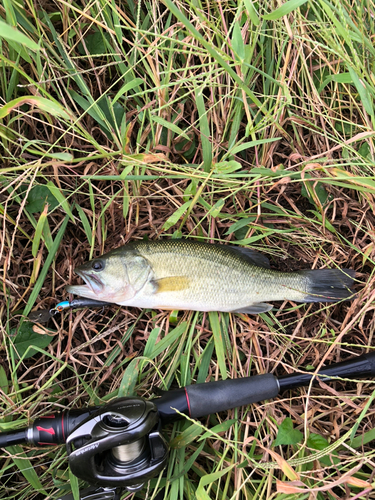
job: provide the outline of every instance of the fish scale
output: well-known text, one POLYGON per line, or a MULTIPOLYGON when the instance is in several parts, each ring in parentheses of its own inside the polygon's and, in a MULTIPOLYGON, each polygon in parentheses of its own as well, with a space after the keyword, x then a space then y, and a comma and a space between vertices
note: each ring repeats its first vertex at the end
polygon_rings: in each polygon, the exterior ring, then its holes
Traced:
POLYGON ((353 293, 350 288, 353 283, 354 271, 337 269, 309 270, 286 273, 269 269, 268 259, 251 249, 229 245, 221 245, 185 240, 135 241, 112 251, 79 267, 75 272, 85 280, 86 285, 68 287, 68 291, 89 298, 130 306, 165 309, 179 309, 203 311, 219 311, 257 313, 270 310, 272 306, 264 301, 291 300, 297 302, 335 301, 349 298, 353 293))

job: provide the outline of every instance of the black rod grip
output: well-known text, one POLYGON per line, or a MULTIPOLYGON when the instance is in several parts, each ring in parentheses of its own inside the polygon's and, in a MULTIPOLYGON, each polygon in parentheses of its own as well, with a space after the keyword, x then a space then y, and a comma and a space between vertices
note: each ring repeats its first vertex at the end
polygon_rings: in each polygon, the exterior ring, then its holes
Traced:
POLYGON ((238 407, 273 398, 279 394, 279 386, 277 378, 272 374, 265 374, 257 376, 199 384, 192 385, 185 387, 189 412, 189 415, 193 418, 201 417, 209 414, 227 410, 238 407))

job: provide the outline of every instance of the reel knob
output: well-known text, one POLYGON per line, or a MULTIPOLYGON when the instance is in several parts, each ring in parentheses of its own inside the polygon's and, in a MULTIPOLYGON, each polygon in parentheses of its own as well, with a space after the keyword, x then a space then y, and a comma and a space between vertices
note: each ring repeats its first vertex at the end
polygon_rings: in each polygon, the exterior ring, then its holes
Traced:
POLYGON ((124 487, 134 491, 141 488, 145 482, 155 476, 165 467, 168 457, 168 447, 160 432, 161 424, 156 405, 151 401, 146 401, 141 398, 130 398, 126 397, 117 399, 94 412, 73 431, 67 439, 66 444, 70 468, 73 474, 93 485, 111 487, 124 487))

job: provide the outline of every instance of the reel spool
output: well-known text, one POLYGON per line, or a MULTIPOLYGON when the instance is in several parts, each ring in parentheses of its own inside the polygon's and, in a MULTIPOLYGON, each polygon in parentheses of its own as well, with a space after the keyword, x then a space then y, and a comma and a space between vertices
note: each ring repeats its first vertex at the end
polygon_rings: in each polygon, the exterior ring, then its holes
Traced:
POLYGON ((119 398, 93 413, 76 428, 69 436, 66 441, 69 464, 73 474, 93 485, 120 488, 124 487, 131 491, 135 491, 141 488, 145 482, 155 476, 165 467, 168 457, 168 447, 160 432, 161 425, 156 405, 150 401, 146 401, 141 398, 119 398))

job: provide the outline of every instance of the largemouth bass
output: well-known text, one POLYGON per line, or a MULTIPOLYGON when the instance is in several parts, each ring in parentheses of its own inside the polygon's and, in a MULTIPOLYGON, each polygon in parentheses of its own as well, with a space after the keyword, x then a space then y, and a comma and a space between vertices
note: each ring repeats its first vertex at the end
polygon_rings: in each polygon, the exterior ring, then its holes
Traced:
POLYGON ((85 285, 68 286, 66 291, 84 297, 127 306, 172 310, 217 311, 249 313, 256 314, 269 311, 273 306, 265 302, 289 300, 297 302, 333 302, 349 298, 353 293, 351 288, 355 271, 346 269, 305 270, 294 272, 281 272, 270 269, 268 259, 255 251, 241 247, 204 243, 187 240, 159 240, 157 241, 137 241, 115 249, 76 268, 75 272, 85 281, 85 285))

